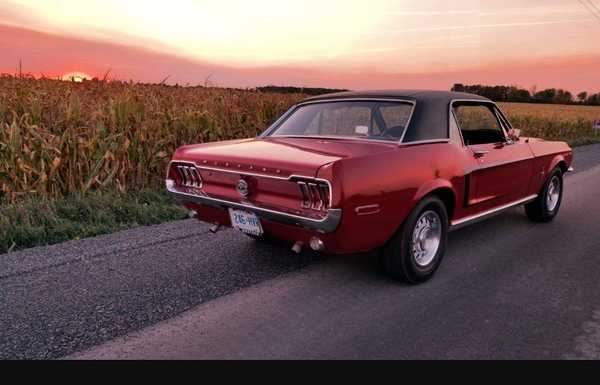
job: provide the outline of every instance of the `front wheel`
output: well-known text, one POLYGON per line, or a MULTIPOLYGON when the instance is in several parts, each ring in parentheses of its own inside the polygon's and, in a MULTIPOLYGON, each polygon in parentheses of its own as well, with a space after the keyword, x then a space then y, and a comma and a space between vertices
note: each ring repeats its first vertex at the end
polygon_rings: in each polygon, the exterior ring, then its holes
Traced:
POLYGON ((444 255, 446 247, 448 226, 448 215, 444 203, 434 195, 426 198, 419 203, 407 218, 403 225, 386 246, 382 249, 381 260, 384 271, 393 278, 413 284, 425 282, 432 277, 438 268, 444 255))
POLYGON ((537 198, 532 202, 526 205, 525 208, 526 213, 529 219, 534 222, 549 222, 553 220, 559 211, 561 205, 563 193, 563 174, 561 169, 557 167, 550 175, 550 176, 542 188, 537 198))

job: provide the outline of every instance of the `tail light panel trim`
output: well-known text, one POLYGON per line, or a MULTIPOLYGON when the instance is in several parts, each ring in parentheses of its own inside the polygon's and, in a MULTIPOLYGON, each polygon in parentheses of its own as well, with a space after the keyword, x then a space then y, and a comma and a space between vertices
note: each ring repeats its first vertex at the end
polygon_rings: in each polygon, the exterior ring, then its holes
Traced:
MULTIPOLYGON (((255 173, 236 170, 232 170, 213 167, 199 166, 195 163, 188 161, 180 161, 174 160, 169 163, 168 170, 172 169, 172 164, 183 165, 188 165, 194 168, 196 171, 203 170, 221 172, 245 176, 251 176, 279 180, 300 182, 323 184, 327 186, 328 192, 325 193, 327 197, 328 207, 331 206, 331 202, 333 202, 333 192, 331 182, 326 179, 311 177, 312 176, 296 175, 296 174, 285 177, 255 173)), ((309 207, 301 206, 305 209, 309 207)), ((200 176, 199 172, 197 176, 200 176)))
POLYGON ((320 209, 326 214, 323 218, 314 218, 280 211, 266 208, 251 204, 247 202, 235 202, 211 197, 200 191, 193 193, 187 190, 179 190, 174 180, 169 177, 165 180, 167 190, 172 197, 181 202, 191 202, 216 207, 228 207, 249 210, 264 218, 286 224, 294 225, 318 231, 322 233, 328 233, 336 230, 341 221, 342 214, 342 210, 338 208, 330 208, 332 200, 332 193, 331 184, 328 180, 298 175, 292 175, 286 178, 282 177, 241 172, 237 171, 206 167, 198 167, 195 163, 182 161, 171 161, 167 170, 172 170, 172 164, 183 165, 189 164, 194 167, 196 171, 201 170, 209 170, 230 173, 240 175, 250 175, 260 177, 283 180, 286 180, 306 185, 307 191, 310 191, 309 182, 317 186, 318 194, 323 205, 320 209), (327 186, 328 195, 323 188, 319 189, 318 186, 327 186), (324 196, 328 200, 325 204, 324 196))

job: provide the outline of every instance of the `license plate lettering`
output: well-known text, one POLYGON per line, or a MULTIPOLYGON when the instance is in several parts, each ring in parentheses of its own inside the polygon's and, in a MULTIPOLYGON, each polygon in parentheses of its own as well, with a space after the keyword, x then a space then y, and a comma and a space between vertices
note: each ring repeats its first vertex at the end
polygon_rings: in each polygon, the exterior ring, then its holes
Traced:
POLYGON ((241 210, 229 209, 232 227, 237 229, 245 233, 254 235, 259 236, 263 234, 262 226, 258 217, 254 213, 241 210))

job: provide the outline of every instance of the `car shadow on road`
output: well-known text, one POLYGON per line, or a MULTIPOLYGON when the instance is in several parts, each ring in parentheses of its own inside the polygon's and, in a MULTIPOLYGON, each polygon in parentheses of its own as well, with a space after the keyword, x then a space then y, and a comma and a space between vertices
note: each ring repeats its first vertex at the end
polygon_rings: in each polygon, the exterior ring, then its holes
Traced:
MULTIPOLYGON (((535 226, 527 218, 522 208, 514 208, 477 224, 452 231, 448 235, 448 241, 446 254, 438 275, 450 273, 459 273, 466 268, 461 263, 461 255, 463 251, 497 242, 519 236, 520 232, 535 226)), ((347 255, 316 255, 313 262, 320 262, 334 264, 345 274, 349 274, 355 279, 359 279, 390 283, 401 286, 413 287, 403 282, 396 281, 386 276, 379 261, 379 250, 364 253, 347 255)), ((283 248, 282 252, 286 253, 285 246, 279 245, 283 248)), ((288 246, 286 252, 291 253, 288 246)), ((312 254, 317 254, 311 251, 312 254)))

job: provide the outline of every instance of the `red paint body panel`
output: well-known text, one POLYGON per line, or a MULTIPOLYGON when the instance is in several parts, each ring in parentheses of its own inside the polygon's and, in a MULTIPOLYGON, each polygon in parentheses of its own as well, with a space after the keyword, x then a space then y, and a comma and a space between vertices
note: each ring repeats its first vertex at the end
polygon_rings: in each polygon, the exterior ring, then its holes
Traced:
MULTIPOLYGON (((385 244, 399 228, 418 202, 429 194, 435 193, 446 199, 451 221, 458 221, 531 196, 539 192, 548 174, 559 164, 566 170, 572 163, 572 151, 564 142, 550 142, 526 137, 513 144, 498 145, 490 144, 467 146, 450 142, 407 144, 363 140, 292 138, 277 138, 271 137, 187 146, 177 149, 172 162, 190 162, 197 166, 204 182, 201 192, 227 201, 265 206, 277 211, 315 218, 324 217, 325 212, 302 207, 302 196, 297 184, 291 177, 295 175, 328 181, 332 187, 331 208, 342 210, 341 222, 335 231, 327 233, 262 219, 263 229, 270 235, 293 242, 300 241, 307 244, 312 236, 321 237, 329 253, 351 253, 372 250, 385 244), (241 179, 247 180, 253 194, 242 198, 236 190, 236 183, 241 179), (481 150, 487 151, 485 156, 477 158, 473 152, 481 150)), ((230 226, 230 219, 226 209, 203 206, 186 202, 186 207, 197 211, 200 220, 230 226)), ((171 168, 168 178, 177 179, 176 173, 171 168)))
POLYGON ((534 171, 531 182, 530 189, 530 193, 535 193, 540 190, 548 174, 561 162, 565 170, 572 166, 573 156, 571 148, 565 142, 546 141, 534 138, 520 139, 527 141, 532 152, 535 157, 534 162, 534 171))

